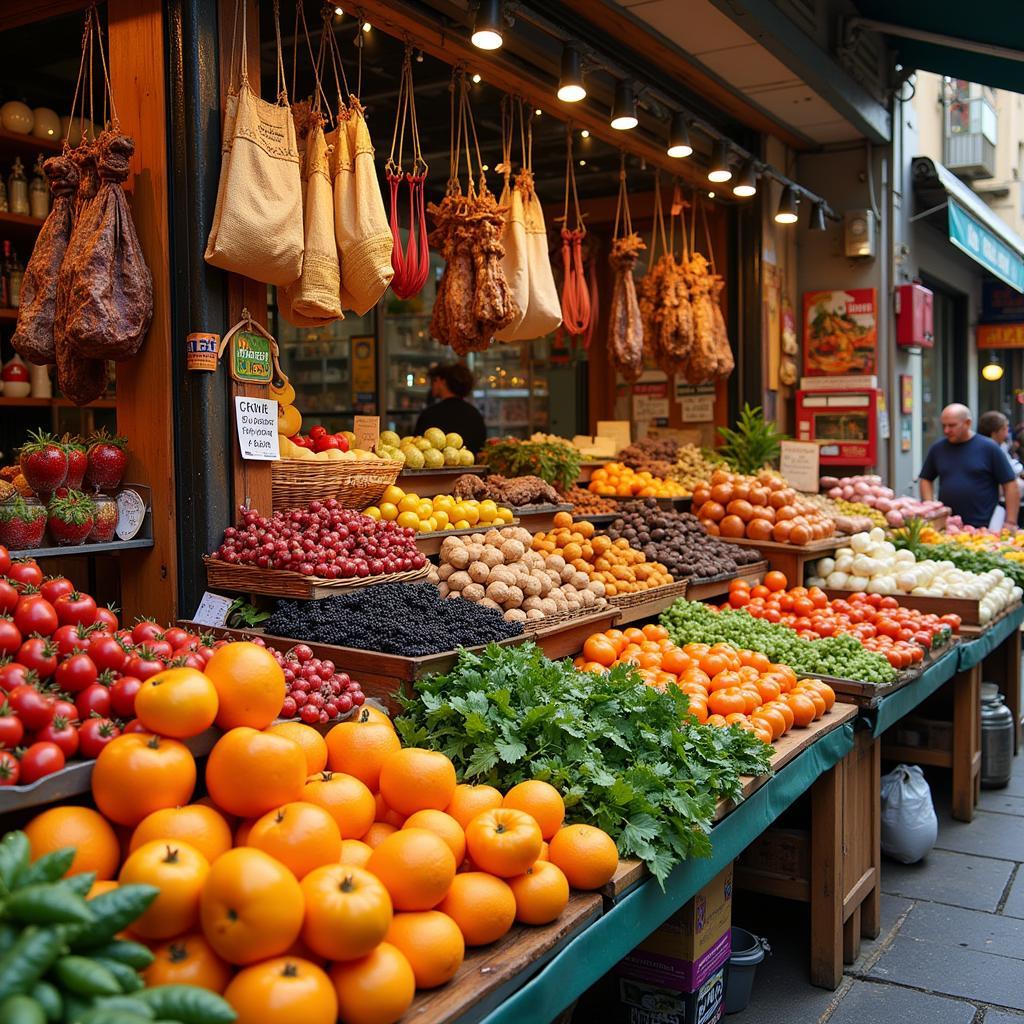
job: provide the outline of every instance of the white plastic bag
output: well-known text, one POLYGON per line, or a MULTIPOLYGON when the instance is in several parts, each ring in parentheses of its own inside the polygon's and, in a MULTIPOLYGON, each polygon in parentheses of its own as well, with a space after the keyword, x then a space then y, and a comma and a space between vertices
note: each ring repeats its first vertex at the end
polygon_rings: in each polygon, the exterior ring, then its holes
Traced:
POLYGON ((881 778, 881 848, 885 854, 905 864, 916 863, 925 857, 934 846, 937 836, 937 821, 932 802, 930 788, 919 766, 902 764, 881 778))

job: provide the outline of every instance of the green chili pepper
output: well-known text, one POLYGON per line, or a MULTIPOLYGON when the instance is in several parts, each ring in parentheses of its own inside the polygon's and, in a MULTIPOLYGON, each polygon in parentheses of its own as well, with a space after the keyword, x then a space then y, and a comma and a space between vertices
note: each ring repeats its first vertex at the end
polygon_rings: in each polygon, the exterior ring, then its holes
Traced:
POLYGON ((58 884, 45 883, 26 886, 12 893, 5 905, 5 913, 8 918, 30 924, 90 923, 93 919, 93 913, 81 896, 58 884))
POLYGON ((14 944, 0 959, 0 992, 7 994, 26 994, 51 966, 64 949, 64 936, 60 928, 30 926, 24 929, 14 944))
POLYGON ((156 887, 147 885, 125 885, 100 894, 87 902, 94 916, 93 922, 87 927, 77 927, 68 939, 74 950, 83 950, 106 944, 119 932, 128 926, 142 914, 158 895, 159 891, 156 887))
POLYGON ((21 831, 13 831, 6 834, 0 844, 0 880, 9 892, 17 883, 22 872, 28 867, 30 859, 30 845, 26 834, 21 831))
POLYGON ((155 957, 148 947, 136 942, 120 939, 115 939, 103 946, 92 949, 89 954, 96 956, 108 958, 129 966, 137 970, 144 970, 153 963, 155 957))
POLYGON ((120 984, 122 993, 132 993, 144 987, 144 982, 135 969, 115 959, 103 957, 90 953, 95 962, 102 965, 113 974, 120 984))
POLYGON ((96 879, 96 872, 85 872, 69 876, 61 880, 58 884, 64 888, 84 898, 88 895, 96 879))
POLYGON ((31 990, 30 995, 42 1008, 48 1022, 60 1022, 64 1009, 62 997, 58 989, 47 981, 39 981, 31 990))
POLYGON ((72 955, 59 958, 53 968, 53 975, 62 987, 73 993, 84 996, 121 994, 121 985, 113 973, 104 966, 87 957, 72 955))
POLYGON ((27 995, 11 995, 0 1004, 0 1024, 46 1024, 46 1016, 41 1005, 27 995))
POLYGON ((64 876, 70 868, 76 852, 74 847, 67 847, 45 854, 29 866, 20 876, 17 883, 19 888, 30 885, 56 882, 64 876))
POLYGON ((190 985, 165 985, 140 990, 134 997, 147 1003, 160 1016, 179 1021, 183 1024, 230 1024, 237 1019, 237 1012, 222 998, 213 992, 190 985))

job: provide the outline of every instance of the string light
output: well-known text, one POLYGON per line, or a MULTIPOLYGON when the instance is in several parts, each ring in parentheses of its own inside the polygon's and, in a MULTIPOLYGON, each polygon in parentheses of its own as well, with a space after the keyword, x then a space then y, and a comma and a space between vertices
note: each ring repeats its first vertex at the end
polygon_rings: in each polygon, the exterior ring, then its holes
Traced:
POLYGON ((590 137, 590 133, 588 129, 584 129, 580 131, 581 138, 586 139, 590 137))
POLYGON ((472 76, 472 80, 474 84, 479 84, 482 80, 480 73, 474 73, 472 76))

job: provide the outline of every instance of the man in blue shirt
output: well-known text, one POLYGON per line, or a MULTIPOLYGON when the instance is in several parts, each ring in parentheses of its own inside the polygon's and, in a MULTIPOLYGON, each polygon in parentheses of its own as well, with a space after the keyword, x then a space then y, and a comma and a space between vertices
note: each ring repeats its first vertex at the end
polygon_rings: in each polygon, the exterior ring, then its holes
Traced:
POLYGON ((977 527, 987 527, 998 502, 999 488, 1002 487, 1006 506, 1006 523, 1016 524, 1020 501, 1015 474, 1005 453, 992 439, 973 433, 971 411, 963 404, 952 404, 943 409, 940 417, 945 438, 931 445, 920 473, 920 492, 924 501, 933 499, 933 483, 937 476, 941 480, 939 497, 964 523, 977 527))

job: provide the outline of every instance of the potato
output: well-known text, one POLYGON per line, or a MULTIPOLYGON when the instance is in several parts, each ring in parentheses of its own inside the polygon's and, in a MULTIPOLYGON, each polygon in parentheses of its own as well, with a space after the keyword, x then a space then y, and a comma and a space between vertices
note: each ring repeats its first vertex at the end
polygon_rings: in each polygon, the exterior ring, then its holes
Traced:
POLYGON ((512 608, 504 612, 504 618, 509 621, 523 622, 527 622, 527 613, 518 608, 512 608))
POLYGON ((538 580, 540 584, 540 588, 539 595, 542 597, 547 596, 554 584, 546 574, 535 576, 538 580))
POLYGON ((499 582, 509 586, 515 585, 516 579, 516 575, 514 571, 508 567, 504 566, 497 566, 492 568, 488 577, 488 584, 495 582, 499 582))
POLYGON ((501 610, 499 605, 496 602, 486 597, 477 603, 481 606, 492 608, 497 610, 501 610))
POLYGON ((443 598, 447 597, 450 592, 450 588, 449 588, 447 583, 441 582, 438 586, 438 590, 441 597, 443 598))
POLYGON ((533 608, 527 611, 527 619, 533 621, 545 618, 544 613, 540 608, 533 608))
POLYGON ((560 572, 565 566, 565 560, 561 555, 555 554, 550 554, 545 560, 545 564, 546 568, 560 572))
POLYGON ((542 600, 540 606, 541 609, 545 615, 553 615, 557 613, 558 607, 554 599, 549 597, 542 600))
POLYGON ((536 596, 541 593, 541 580, 531 574, 523 577, 521 581, 517 584, 527 597, 536 596))
POLYGON ((484 547, 480 560, 489 567, 494 567, 503 563, 504 558, 498 547, 489 545, 484 547))
POLYGON ((541 609, 541 598, 537 596, 527 596, 524 600, 522 608, 528 612, 535 609, 541 609))
POLYGON ((571 565, 565 565, 559 574, 561 582, 565 583, 569 582, 576 573, 577 570, 571 565))
POLYGON ((522 559, 525 552, 525 548, 523 544, 517 540, 509 539, 502 543, 500 549, 506 563, 516 562, 522 559))
POLYGON ((498 547, 500 546, 502 538, 498 530, 494 529, 490 529, 484 536, 484 543, 489 546, 498 547))
POLYGON ((488 582, 486 590, 486 597, 499 604, 503 604, 508 600, 509 594, 509 587, 506 583, 498 581, 488 582))
POLYGON ((456 550, 465 547, 461 538, 447 537, 442 543, 440 550, 441 558, 446 561, 450 559, 451 554, 456 550))
POLYGON ((466 546, 467 554, 470 562, 480 560, 484 547, 482 543, 474 543, 466 546))
POLYGON ((473 581, 467 572, 463 571, 457 571, 450 575, 446 581, 450 590, 454 592, 461 592, 465 586, 470 585, 473 581))
POLYGON ((490 567, 482 561, 475 561, 470 564, 468 571, 470 577, 473 582, 481 584, 487 581, 490 571, 490 567))
POLYGON ((469 541, 473 545, 484 545, 484 534, 480 533, 474 533, 470 535, 469 541))
POLYGON ((570 585, 577 590, 584 589, 588 586, 590 581, 589 576, 582 572, 575 572, 569 581, 570 585))
POLYGON ((589 609, 594 607, 596 600, 595 594, 589 589, 583 589, 579 594, 583 607, 589 609))
POLYGON ((604 582, 600 580, 592 580, 588 585, 588 590, 589 590, 598 597, 604 597, 606 591, 604 582))
POLYGON ((513 586, 508 589, 508 595, 504 603, 506 607, 520 608, 524 600, 524 592, 517 586, 513 586))
POLYGON ((459 547, 451 551, 449 556, 443 560, 457 569, 463 569, 467 567, 470 562, 469 551, 464 547, 459 547))
POLYGON ((464 599, 476 602, 480 601, 486 596, 484 586, 477 582, 473 582, 463 588, 461 595, 464 599))

